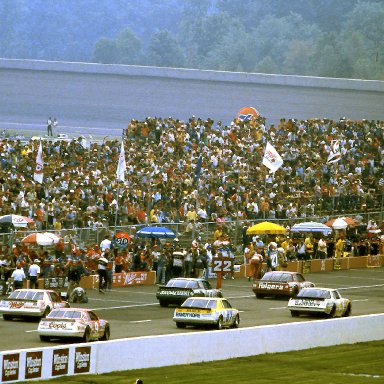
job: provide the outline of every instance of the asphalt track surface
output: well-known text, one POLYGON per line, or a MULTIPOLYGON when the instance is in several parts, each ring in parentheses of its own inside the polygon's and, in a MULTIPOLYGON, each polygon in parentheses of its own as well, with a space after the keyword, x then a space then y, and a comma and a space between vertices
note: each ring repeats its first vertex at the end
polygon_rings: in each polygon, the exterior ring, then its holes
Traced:
POLYGON ((0 129, 40 131, 40 135, 46 133, 46 123, 48 116, 57 117, 59 124, 57 133, 93 135, 119 137, 131 118, 143 119, 149 116, 166 117, 170 116, 185 120, 194 115, 203 119, 210 118, 228 125, 243 106, 250 106, 257 108, 261 114, 267 118, 267 125, 277 123, 281 117, 302 119, 315 118, 328 118, 336 120, 345 117, 355 120, 384 120, 384 93, 363 91, 236 83, 159 78, 88 74, 24 70, 0 69, 0 129))
MULTIPOLYGON (((116 339, 180 333, 185 332, 204 332, 204 329, 195 328, 177 329, 172 319, 174 307, 163 308, 159 306, 155 296, 157 287, 153 286, 135 286, 127 288, 117 288, 105 294, 99 294, 97 290, 88 290, 89 302, 78 306, 92 308, 100 317, 108 320, 111 325, 111 339, 116 339)), ((307 274, 306 279, 313 282, 318 286, 338 288, 343 296, 352 300, 352 316, 383 313, 384 305, 384 268, 363 269, 307 274)), ((234 280, 224 280, 222 290, 224 295, 234 307, 240 310, 241 322, 240 327, 247 327, 278 324, 292 322, 312 321, 318 319, 305 316, 293 319, 286 307, 288 299, 266 298, 257 300, 252 291, 252 283, 245 278, 239 278, 234 280)), ((54 340, 47 342, 40 342, 37 332, 38 321, 17 320, 7 321, 0 319, 1 350, 12 350, 64 344, 63 341, 54 340)), ((212 285, 216 284, 216 280, 211 280, 212 285)), ((65 344, 72 341, 64 341, 65 344)))

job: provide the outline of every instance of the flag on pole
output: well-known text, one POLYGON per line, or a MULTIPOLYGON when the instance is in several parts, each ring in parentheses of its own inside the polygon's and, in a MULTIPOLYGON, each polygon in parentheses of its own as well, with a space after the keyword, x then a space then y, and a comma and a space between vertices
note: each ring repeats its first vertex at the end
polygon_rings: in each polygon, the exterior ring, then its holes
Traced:
POLYGON ((43 160, 42 149, 42 145, 41 141, 40 141, 36 159, 36 165, 34 175, 34 181, 38 182, 38 183, 42 184, 43 180, 43 160))
POLYGON ((126 167, 125 154, 123 141, 122 141, 120 154, 117 169, 117 180, 120 181, 125 181, 125 175, 126 167))
POLYGON ((336 162, 340 160, 341 159, 341 155, 340 148, 339 140, 332 140, 331 142, 330 151, 329 155, 327 159, 327 164, 331 164, 336 162))
POLYGON ((282 166, 283 162, 283 160, 279 154, 273 146, 268 142, 267 143, 263 158, 262 163, 273 172, 275 172, 282 166))

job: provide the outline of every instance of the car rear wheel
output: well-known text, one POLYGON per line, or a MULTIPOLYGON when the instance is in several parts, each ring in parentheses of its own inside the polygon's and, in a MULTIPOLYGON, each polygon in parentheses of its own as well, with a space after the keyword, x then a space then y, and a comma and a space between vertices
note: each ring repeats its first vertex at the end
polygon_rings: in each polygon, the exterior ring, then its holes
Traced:
POLYGON ((217 330, 221 330, 223 327, 223 320, 222 316, 220 316, 216 324, 216 328, 217 330))
POLYGON ((84 334, 83 339, 84 342, 90 342, 91 340, 91 334, 90 329, 91 328, 87 327, 84 334))
POLYGON ((160 299, 159 303, 161 307, 168 307, 168 304, 165 302, 161 300, 160 299))
POLYGON ((294 317, 299 317, 299 312, 294 310, 289 311, 291 312, 291 316, 294 317))
POLYGON ((329 315, 330 318, 334 318, 336 314, 336 307, 334 304, 329 315))
POLYGON ((347 308, 344 314, 342 315, 345 317, 349 317, 351 314, 351 305, 350 303, 347 307, 347 308))
POLYGON ((240 319, 239 315, 236 315, 236 316, 232 325, 233 328, 238 328, 240 323, 240 319))
POLYGON ((46 318, 51 311, 50 307, 46 307, 46 308, 42 316, 40 317, 42 318, 46 318))
POLYGON ((48 336, 46 336, 40 335, 40 340, 44 342, 49 341, 50 341, 50 337, 48 336))
POLYGON ((105 341, 110 339, 110 328, 108 324, 105 328, 103 336, 100 339, 101 341, 105 341))
POLYGON ((177 328, 182 328, 180 329, 186 328, 186 324, 182 322, 177 322, 176 324, 177 328))
POLYGON ((259 299, 263 299, 264 298, 264 294, 258 293, 256 293, 256 298, 259 299))
POLYGON ((3 314, 3 318, 5 321, 9 321, 13 319, 12 318, 10 315, 3 314))

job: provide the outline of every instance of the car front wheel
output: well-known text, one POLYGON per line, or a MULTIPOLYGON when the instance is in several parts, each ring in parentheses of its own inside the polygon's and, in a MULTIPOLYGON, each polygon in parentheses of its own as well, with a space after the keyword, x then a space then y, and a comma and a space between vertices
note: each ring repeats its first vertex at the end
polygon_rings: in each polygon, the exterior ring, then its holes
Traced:
POLYGON ((232 325, 233 328, 238 328, 240 323, 240 319, 239 315, 236 315, 236 316, 232 325))
POLYGON ((104 332, 103 336, 100 339, 101 341, 105 341, 110 339, 110 327, 108 326, 106 326, 104 332))

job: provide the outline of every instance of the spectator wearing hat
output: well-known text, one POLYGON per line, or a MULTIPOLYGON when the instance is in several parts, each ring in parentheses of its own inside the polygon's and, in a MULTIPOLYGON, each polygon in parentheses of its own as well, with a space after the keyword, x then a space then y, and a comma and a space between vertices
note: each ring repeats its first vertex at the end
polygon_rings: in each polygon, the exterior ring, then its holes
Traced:
POLYGON ((37 289, 38 287, 38 279, 40 275, 41 272, 39 264, 40 264, 40 260, 36 258, 33 262, 29 267, 28 271, 29 281, 29 288, 32 289, 37 289))

